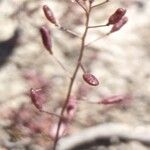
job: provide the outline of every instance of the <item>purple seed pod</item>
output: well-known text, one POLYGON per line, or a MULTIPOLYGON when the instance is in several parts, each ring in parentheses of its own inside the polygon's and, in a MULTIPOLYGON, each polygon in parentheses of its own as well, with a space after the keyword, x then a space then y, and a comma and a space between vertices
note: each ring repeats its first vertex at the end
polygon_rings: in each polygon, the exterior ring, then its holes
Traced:
POLYGON ((57 25, 57 23, 53 13, 51 9, 46 5, 43 6, 43 11, 47 19, 53 24, 57 25))
POLYGON ((47 50, 48 50, 51 55, 53 54, 52 49, 52 43, 51 36, 49 28, 45 25, 44 25, 40 27, 40 31, 43 44, 47 50))
POLYGON ((123 102, 128 100, 131 99, 131 96, 127 95, 117 95, 109 97, 103 99, 99 102, 97 103, 107 105, 114 104, 118 104, 123 103, 123 102))
POLYGON ((34 105, 38 110, 42 110, 42 107, 45 102, 45 98, 41 91, 41 89, 32 89, 31 87, 30 92, 30 96, 31 100, 34 105))
POLYGON ((99 82, 97 78, 93 75, 89 73, 84 73, 83 76, 84 81, 89 84, 93 86, 98 86, 99 84, 99 82))
POLYGON ((119 30, 127 23, 128 19, 127 17, 123 17, 118 23, 114 24, 110 32, 111 33, 115 32, 119 30))
POLYGON ((126 11, 126 9, 122 8, 118 8, 115 12, 115 13, 110 16, 108 22, 108 24, 106 25, 115 24, 120 21, 123 16, 125 15, 126 11))

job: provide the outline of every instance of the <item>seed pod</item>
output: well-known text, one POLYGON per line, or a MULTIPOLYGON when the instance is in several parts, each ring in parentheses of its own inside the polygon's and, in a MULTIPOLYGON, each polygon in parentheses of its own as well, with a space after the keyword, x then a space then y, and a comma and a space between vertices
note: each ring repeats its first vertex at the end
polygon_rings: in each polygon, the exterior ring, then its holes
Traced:
POLYGON ((99 84, 99 82, 97 78, 93 75, 89 73, 84 73, 83 76, 84 81, 89 84, 93 86, 98 86, 99 84))
POLYGON ((117 95, 109 97, 103 99, 99 102, 97 103, 107 105, 113 104, 116 104, 121 103, 129 99, 131 99, 131 97, 127 95, 117 95))
POLYGON ((52 49, 52 43, 50 31, 47 26, 43 25, 44 26, 40 27, 40 31, 43 44, 47 50, 48 50, 50 54, 53 54, 52 49))
POLYGON ((47 19, 53 24, 57 25, 57 23, 53 13, 51 9, 46 5, 43 6, 43 11, 47 19))
POLYGON ((42 110, 42 107, 45 101, 45 97, 44 96, 41 92, 41 89, 33 89, 31 88, 30 92, 30 96, 31 100, 34 105, 38 110, 42 110))
POLYGON ((110 32, 111 33, 115 32, 119 30, 127 23, 128 19, 127 17, 123 17, 118 23, 114 24, 110 32))
POLYGON ((125 15, 126 11, 126 9, 122 8, 118 8, 115 12, 115 13, 110 16, 108 22, 108 24, 106 25, 115 24, 120 21, 123 16, 125 15))

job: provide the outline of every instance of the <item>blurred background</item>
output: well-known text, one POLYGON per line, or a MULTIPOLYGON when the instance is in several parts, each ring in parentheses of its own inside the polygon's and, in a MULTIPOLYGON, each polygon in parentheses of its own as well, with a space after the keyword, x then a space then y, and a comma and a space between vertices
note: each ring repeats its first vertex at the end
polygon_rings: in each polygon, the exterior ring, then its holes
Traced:
MULTIPOLYGON (((68 74, 73 72, 79 54, 80 40, 79 38, 60 30, 46 20, 42 10, 43 4, 47 4, 53 11, 55 16, 59 21, 62 26, 80 35, 82 34, 85 20, 83 10, 77 4, 67 0, 0 0, 0 150, 49 150, 53 142, 48 135, 51 127, 58 119, 38 112, 31 103, 28 91, 32 88, 42 88, 44 92, 42 96, 46 97, 45 110, 52 112, 59 113, 63 104, 69 82, 68 74), (48 24, 51 31, 52 37, 53 50, 54 54, 62 63, 66 68, 68 72, 64 72, 55 59, 44 49, 39 32, 39 27, 44 24, 48 24)), ((96 8, 92 11, 90 23, 92 25, 104 24, 112 13, 119 7, 126 8, 129 22, 119 31, 106 37, 103 36, 110 31, 111 27, 91 29, 86 39, 88 43, 100 37, 104 37, 92 43, 86 48, 83 60, 84 67, 98 78, 100 82, 100 86, 96 87, 91 87, 84 82, 82 78, 82 70, 79 71, 72 94, 85 101, 79 101, 78 109, 74 120, 69 127, 68 136, 80 132, 84 129, 94 126, 106 123, 121 123, 133 126, 150 126, 150 39, 150 2, 146 0, 111 0, 110 2, 100 7, 96 8), (119 94, 127 94, 132 95, 132 100, 128 101, 124 104, 120 105, 105 106, 97 105, 86 102, 99 100, 105 97, 119 94)), ((149 150, 149 146, 136 141, 132 141, 127 143, 122 143, 105 147, 101 147, 87 148, 90 150, 106 149, 115 150, 149 150)), ((103 0, 95 0, 95 3, 99 3, 103 0)))

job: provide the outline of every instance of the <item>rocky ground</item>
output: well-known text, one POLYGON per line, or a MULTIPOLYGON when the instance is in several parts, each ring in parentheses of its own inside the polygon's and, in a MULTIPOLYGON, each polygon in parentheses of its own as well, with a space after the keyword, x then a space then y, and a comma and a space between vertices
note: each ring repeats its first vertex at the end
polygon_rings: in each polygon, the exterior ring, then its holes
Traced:
MULTIPOLYGON (((66 92, 68 83, 68 72, 73 72, 79 52, 80 39, 57 29, 45 19, 41 8, 44 3, 48 4, 55 13, 55 15, 59 20, 60 24, 80 35, 82 33, 84 20, 83 11, 75 4, 66 0, 49 0, 45 1, 37 0, 0 0, 0 92, 0 150, 41 150, 50 149, 52 142, 48 135, 50 126, 57 120, 44 114, 40 114, 31 104, 28 94, 30 88, 42 86, 45 90, 45 94, 48 100, 45 109, 59 114, 66 92), (68 71, 66 72, 60 67, 54 57, 50 56, 47 51, 43 47, 38 29, 40 25, 48 23, 53 37, 53 50, 55 55, 64 65, 68 71)), ((150 2, 145 0, 114 0, 97 9, 93 11, 90 24, 103 24, 114 10, 119 7, 124 7, 128 9, 127 14, 129 21, 124 28, 118 32, 94 42, 87 48, 84 56, 83 63, 86 69, 94 74, 100 81, 100 86, 92 88, 85 84, 82 78, 82 71, 79 72, 73 92, 87 100, 79 102, 77 114, 69 129, 69 135, 77 133, 87 128, 106 123, 122 123, 131 126, 150 126, 150 48, 150 43, 149 39, 150 33, 150 2), (124 105, 102 106, 89 103, 85 101, 95 101, 104 97, 119 94, 127 94, 132 95, 132 100, 128 101, 124 105)), ((128 142, 105 147, 95 148, 91 148, 91 150, 103 149, 114 150, 148 150, 150 147, 137 141, 128 142)), ((87 39, 87 43, 102 36, 111 29, 107 26, 106 28, 94 29, 90 31, 87 39)))

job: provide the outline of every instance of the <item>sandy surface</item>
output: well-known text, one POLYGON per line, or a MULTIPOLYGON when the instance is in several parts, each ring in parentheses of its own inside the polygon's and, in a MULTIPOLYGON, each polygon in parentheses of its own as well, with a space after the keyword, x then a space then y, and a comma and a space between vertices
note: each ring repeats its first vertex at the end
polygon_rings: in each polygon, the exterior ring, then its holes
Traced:
MULTIPOLYGON (((27 128, 20 123, 12 127, 12 110, 18 111, 23 103, 27 111, 38 120, 45 118, 46 123, 44 125, 49 126, 47 116, 36 117, 39 115, 33 107, 28 96, 28 92, 31 87, 39 87, 42 83, 47 88, 46 96, 49 103, 45 106, 49 111, 59 112, 63 102, 69 82, 67 73, 59 66, 54 58, 49 55, 42 45, 40 36, 38 31, 38 27, 43 24, 48 23, 52 33, 53 39, 53 50, 55 55, 64 65, 67 69, 69 73, 73 72, 77 58, 79 53, 80 39, 58 30, 51 24, 47 22, 41 9, 44 2, 39 0, 1 0, 0 3, 0 88, 0 103, 1 107, 0 112, 0 141, 14 141, 13 136, 14 135, 11 131, 17 128, 16 126, 19 124, 19 138, 14 139, 17 141, 29 138, 28 146, 22 146, 15 148, 7 148, 0 143, 0 150, 5 150, 9 149, 14 150, 36 149, 39 150, 46 149, 43 145, 49 146, 52 142, 45 136, 45 140, 40 140, 43 135, 31 133, 34 138, 30 139, 31 137, 27 128), (38 83, 32 79, 24 78, 29 75, 33 75, 34 79, 42 81, 38 83)), ((150 33, 150 2, 143 0, 139 1, 129 0, 128 1, 122 0, 120 3, 113 1, 103 7, 94 10, 90 22, 92 24, 103 24, 111 13, 119 6, 128 8, 127 14, 129 21, 123 29, 111 35, 93 43, 87 48, 84 56, 83 63, 86 69, 94 74, 100 81, 100 86, 96 87, 89 87, 82 79, 82 71, 79 72, 72 94, 73 96, 77 91, 78 95, 81 87, 86 92, 80 96, 90 101, 95 101, 104 97, 113 95, 128 94, 132 95, 133 99, 124 106, 100 106, 82 101, 79 104, 76 117, 70 128, 70 134, 80 132, 81 129, 100 124, 110 122, 125 123, 129 125, 150 125, 150 49, 150 43, 149 39, 150 33)), ((72 30, 80 35, 82 33, 84 20, 83 11, 74 4, 63 0, 50 0, 46 2, 55 13, 55 15, 63 26, 72 30)), ((110 150, 148 150, 150 148, 138 142, 131 142, 127 143, 122 143, 118 146, 109 147, 110 150)), ((99 37, 108 32, 110 27, 90 30, 87 39, 87 43, 99 37)), ((42 130, 46 126, 41 125, 42 130)), ((51 119, 52 121, 57 120, 51 119)))

